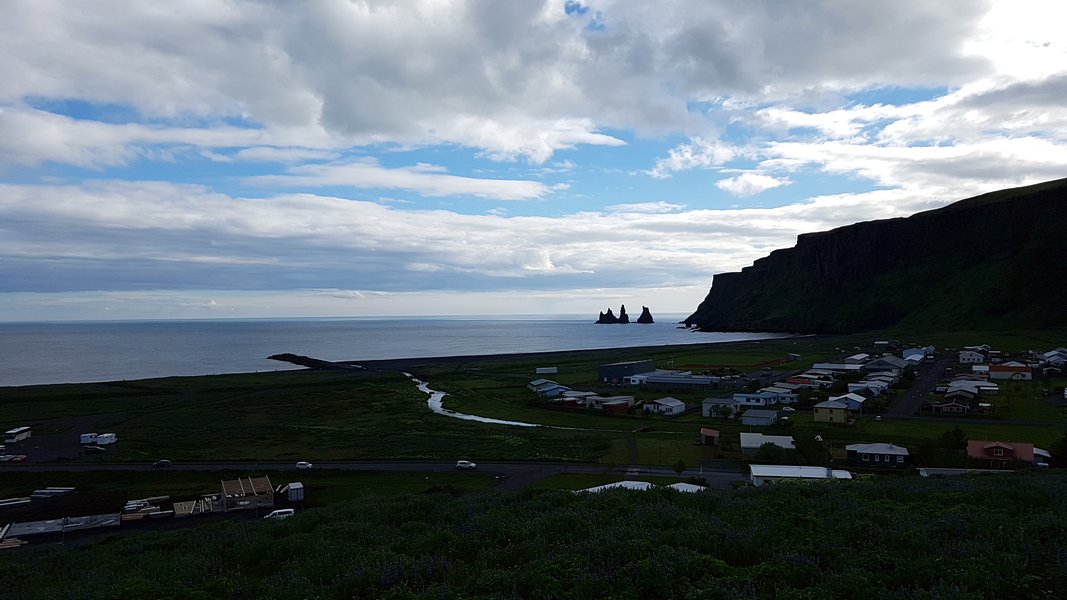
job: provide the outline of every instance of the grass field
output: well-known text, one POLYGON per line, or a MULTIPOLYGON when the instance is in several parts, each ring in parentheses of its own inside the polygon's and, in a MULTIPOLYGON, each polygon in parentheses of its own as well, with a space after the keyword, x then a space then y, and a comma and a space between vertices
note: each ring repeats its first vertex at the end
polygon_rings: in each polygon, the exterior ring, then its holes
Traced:
MULTIPOLYGON (((69 459, 84 462, 148 462, 161 458, 179 461, 297 461, 416 459, 533 460, 598 462, 605 464, 673 465, 681 460, 690 466, 714 458, 740 459, 734 444, 738 432, 752 429, 691 413, 672 419, 638 414, 622 416, 547 410, 526 387, 537 367, 556 366, 559 372, 550 378, 580 390, 633 394, 644 401, 670 395, 694 405, 707 395, 729 395, 733 390, 682 394, 599 387, 595 377, 598 364, 649 358, 659 366, 703 370, 750 367, 794 353, 802 358, 777 369, 803 369, 815 361, 836 360, 879 337, 919 343, 935 340, 937 347, 992 342, 1007 350, 1047 345, 1038 334, 969 333, 908 338, 888 332, 858 336, 816 336, 737 343, 619 349, 444 362, 414 371, 433 388, 447 392, 445 408, 483 416, 530 422, 562 428, 521 428, 462 421, 430 413, 425 396, 400 374, 360 375, 307 371, 173 378, 93 384, 0 388, 0 426, 34 425, 33 460, 69 459), (78 456, 77 435, 89 431, 118 433, 120 443, 104 455, 78 456), (693 446, 702 425, 722 430, 723 446, 716 449, 693 446)), ((1048 383, 1003 386, 1001 420, 962 426, 971 438, 1034 442, 1045 447, 1062 436, 1063 409, 1033 398, 1038 386, 1048 383), (1041 421, 1050 425, 1031 425, 1019 421, 1041 421)), ((840 428, 811 422, 811 417, 798 412, 791 426, 762 431, 822 436, 833 446, 859 441, 910 444, 937 437, 953 425, 939 421, 859 421, 855 426, 840 428)))

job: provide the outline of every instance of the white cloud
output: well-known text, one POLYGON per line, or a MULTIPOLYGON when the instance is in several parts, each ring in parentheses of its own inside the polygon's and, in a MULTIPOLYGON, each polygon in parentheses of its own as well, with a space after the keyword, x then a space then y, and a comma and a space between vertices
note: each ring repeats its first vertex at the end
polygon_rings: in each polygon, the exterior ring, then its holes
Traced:
POLYGON ((746 172, 739 175, 715 182, 717 187, 735 196, 743 197, 755 195, 774 188, 791 184, 789 178, 777 178, 763 174, 751 172, 746 172))
POLYGON ((686 207, 683 205, 670 203, 662 201, 653 202, 626 204, 618 204, 605 207, 607 211, 615 213, 657 214, 670 213, 678 212, 686 207))
POLYGON ((541 198, 553 189, 539 182, 526 180, 484 179, 448 175, 443 166, 420 164, 411 167, 395 168, 382 167, 375 159, 367 158, 354 161, 302 165, 289 168, 286 175, 266 175, 249 178, 248 182, 259 185, 289 187, 309 187, 346 186, 361 189, 397 189, 413 191, 425 196, 447 196, 464 195, 501 200, 524 200, 541 198))

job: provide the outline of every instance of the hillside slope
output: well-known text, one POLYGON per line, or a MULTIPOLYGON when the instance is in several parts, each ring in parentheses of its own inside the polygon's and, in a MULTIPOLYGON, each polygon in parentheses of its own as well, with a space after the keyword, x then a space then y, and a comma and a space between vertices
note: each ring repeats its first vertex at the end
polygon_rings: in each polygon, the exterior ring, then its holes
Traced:
POLYGON ((1015 327, 1035 328, 1067 326, 1067 178, 1041 184, 990 193, 903 218, 859 223, 830 231, 801 235, 793 248, 775 251, 739 272, 715 275, 708 296, 684 323, 715 331, 853 332, 893 327, 945 330, 1015 327))

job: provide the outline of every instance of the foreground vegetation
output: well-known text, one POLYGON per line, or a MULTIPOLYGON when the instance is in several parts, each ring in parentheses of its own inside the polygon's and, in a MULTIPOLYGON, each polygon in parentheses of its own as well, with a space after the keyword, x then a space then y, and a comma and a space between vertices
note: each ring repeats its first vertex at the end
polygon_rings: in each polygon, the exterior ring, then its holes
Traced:
POLYGON ((88 547, 30 546, 0 554, 0 598, 220 598, 453 598, 476 597, 561 598, 1056 598, 1067 584, 1067 475, 1032 473, 943 480, 889 478, 833 483, 798 484, 686 494, 663 490, 647 492, 608 491, 595 495, 536 489, 514 495, 459 496, 443 493, 364 499, 360 503, 306 511, 283 522, 233 521, 177 532, 158 532, 119 537, 88 547))

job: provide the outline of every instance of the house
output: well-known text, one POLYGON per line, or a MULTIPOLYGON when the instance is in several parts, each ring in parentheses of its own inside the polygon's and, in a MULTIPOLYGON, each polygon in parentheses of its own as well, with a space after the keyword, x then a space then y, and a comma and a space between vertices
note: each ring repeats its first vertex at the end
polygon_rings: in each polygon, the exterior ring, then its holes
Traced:
POLYGON ((967 456, 981 468, 992 468, 996 469, 1011 468, 1017 468, 1027 466, 1034 462, 1034 448, 1032 444, 1026 443, 973 440, 969 440, 967 444, 967 456))
POLYGON ((966 414, 971 411, 971 403, 963 399, 953 399, 951 400, 938 400, 932 401, 931 406, 932 411, 937 414, 946 414, 955 415, 966 414))
POLYGON ((735 404, 742 408, 747 407, 764 407, 776 404, 776 395, 771 393, 763 392, 755 393, 735 393, 732 398, 735 404))
POLYGON ((863 404, 868 398, 864 396, 853 392, 838 396, 829 398, 828 401, 834 401, 845 405, 846 409, 853 412, 862 412, 863 404))
POLYGON ((925 359, 927 355, 924 349, 920 348, 911 348, 903 351, 901 354, 904 360, 910 363, 917 364, 922 363, 925 359))
POLYGON ((870 360, 870 355, 865 353, 860 353, 850 356, 845 359, 845 364, 856 364, 860 365, 864 364, 870 360))
POLYGON ((559 385, 557 382, 543 378, 539 378, 532 381, 527 384, 527 389, 531 391, 537 391, 541 387, 548 385, 559 385))
POLYGON ((730 409, 731 415, 738 410, 732 398, 705 398, 702 402, 702 415, 705 417, 716 417, 720 416, 720 407, 725 407, 730 409))
POLYGON ((864 365, 864 370, 870 373, 885 371, 902 370, 909 366, 909 362, 904 359, 891 355, 885 355, 874 360, 864 365))
POLYGON ((893 444, 878 443, 848 444, 846 450, 850 463, 862 466, 885 467, 905 467, 909 465, 909 453, 907 449, 893 444))
POLYGON ((1033 448, 1034 458, 1034 465, 1048 467, 1051 463, 1052 457, 1049 451, 1036 447, 1033 448))
POLYGON ((777 424, 779 420, 779 412, 775 410, 750 409, 742 413, 741 421, 743 425, 756 426, 771 426, 777 424))
POLYGON ((786 436, 766 435, 759 433, 742 432, 740 435, 740 442, 742 453, 746 455, 755 455, 764 444, 772 444, 780 448, 787 450, 796 450, 795 443, 793 436, 786 436))
POLYGON ((1033 379, 1033 368, 1016 362, 1011 362, 998 365, 994 364, 989 366, 989 378, 992 380, 1010 380, 1019 381, 1024 380, 1028 381, 1033 379))
POLYGON ((999 388, 998 384, 980 379, 957 379, 948 383, 946 389, 946 393, 950 392, 956 389, 962 389, 970 391, 975 394, 992 395, 998 394, 999 388))
POLYGON ((570 391, 569 387, 554 383, 550 384, 546 384, 535 389, 537 395, 541 397, 552 398, 562 396, 565 392, 570 391))
POLYGON ((823 467, 809 466, 769 465, 750 465, 750 482, 756 487, 769 483, 776 483, 784 480, 805 481, 832 480, 848 480, 852 479, 851 473, 845 470, 835 470, 823 467))
POLYGON ((845 403, 831 400, 827 400, 814 405, 814 421, 819 422, 846 423, 848 419, 848 408, 845 403))
POLYGON ((969 350, 964 350, 959 352, 958 358, 958 362, 962 364, 980 364, 985 362, 985 355, 980 352, 969 350))
POLYGON ((867 391, 875 395, 883 395, 890 386, 891 385, 884 381, 878 380, 866 380, 866 379, 859 382, 847 384, 847 389, 849 393, 862 393, 863 391, 867 391))
POLYGON ((641 373, 646 373, 655 371, 655 366, 653 361, 649 360, 642 360, 638 361, 630 361, 606 364, 598 366, 598 380, 602 382, 619 383, 626 377, 641 373))
POLYGON ((700 431, 702 445, 718 445, 718 442, 720 431, 708 428, 701 428, 700 431))
POLYGON ((667 416, 671 416, 684 414, 687 406, 681 401, 672 397, 667 397, 649 401, 644 404, 644 413, 654 413, 667 416))
POLYGON ((761 394, 772 394, 776 404, 796 404, 799 400, 799 395, 794 388, 788 388, 783 386, 792 384, 775 384, 775 385, 763 388, 757 391, 761 394))

